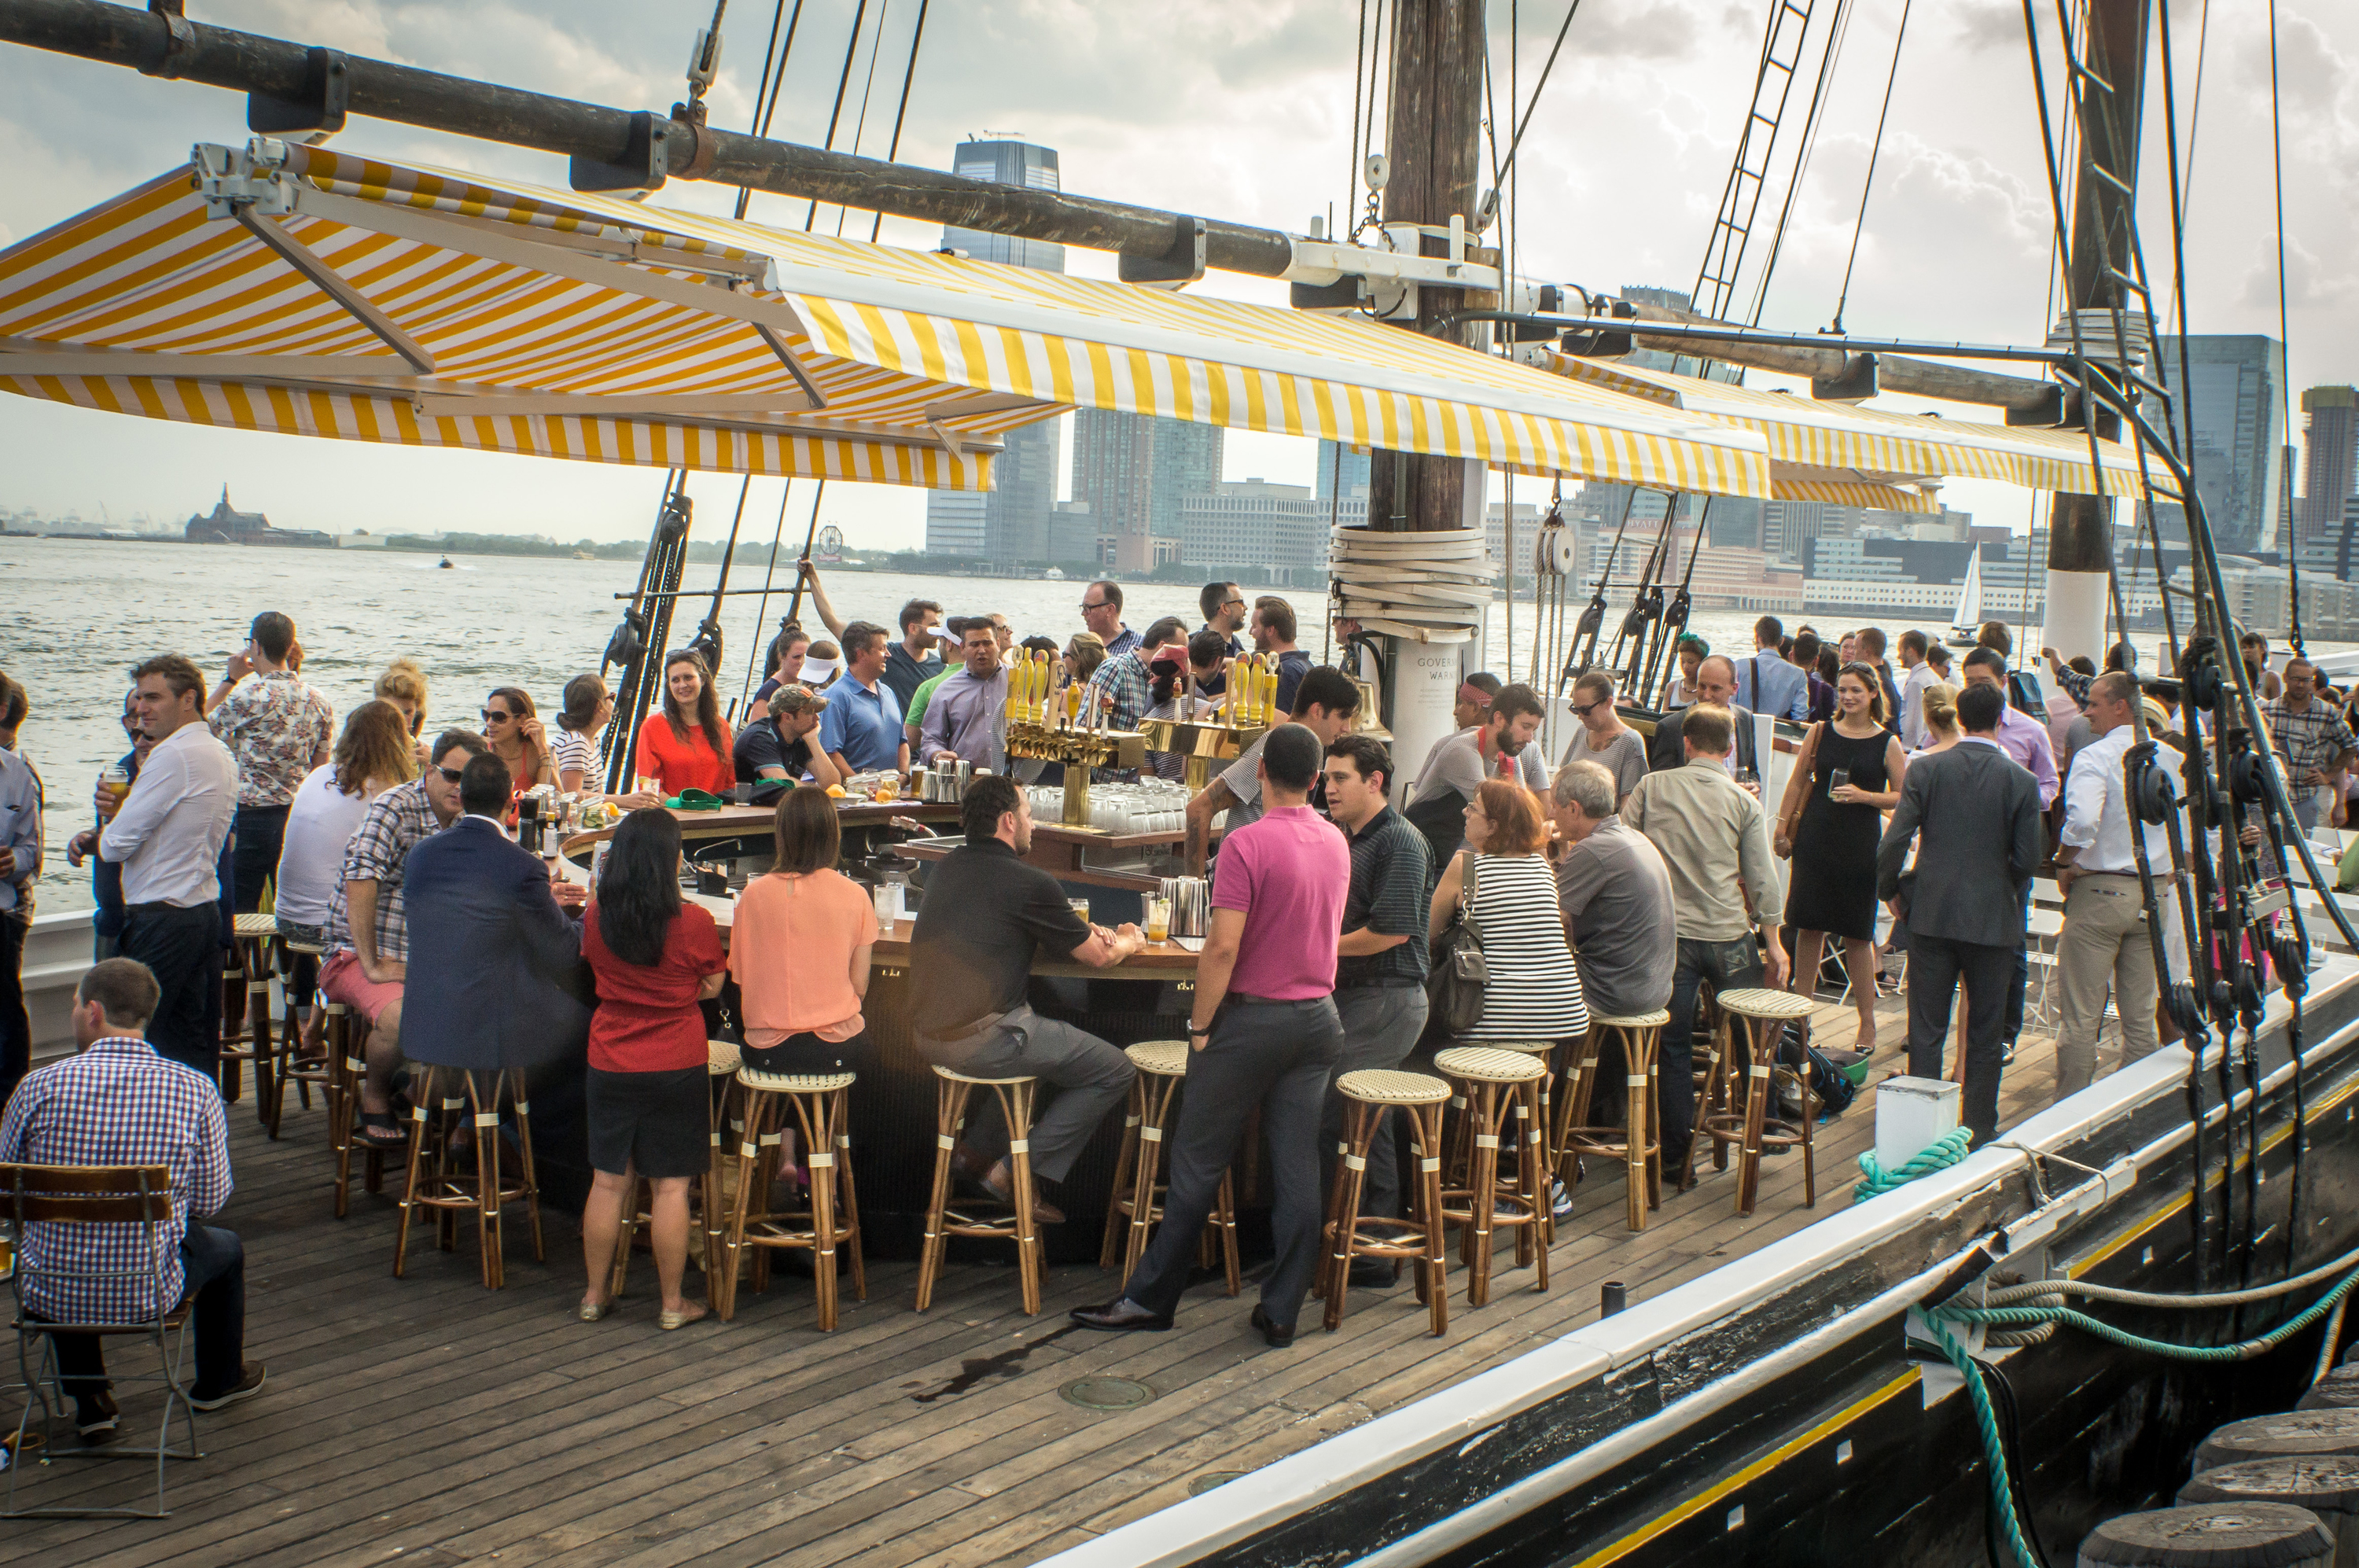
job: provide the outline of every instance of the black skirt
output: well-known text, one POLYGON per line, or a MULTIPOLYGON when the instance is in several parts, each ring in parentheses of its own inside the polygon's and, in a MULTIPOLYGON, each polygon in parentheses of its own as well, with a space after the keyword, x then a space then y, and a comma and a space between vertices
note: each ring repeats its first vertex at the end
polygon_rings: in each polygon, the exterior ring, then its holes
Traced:
POLYGON ((742 1066, 758 1073, 785 1075, 823 1075, 858 1072, 870 1046, 865 1029, 844 1041, 828 1041, 814 1033, 804 1031, 791 1034, 772 1048, 759 1048, 749 1045, 741 1048, 742 1066))
POLYGON ((594 1170, 612 1175, 628 1171, 650 1179, 701 1176, 710 1170, 709 1073, 703 1067, 661 1072, 617 1073, 589 1068, 586 1098, 589 1158, 594 1170))

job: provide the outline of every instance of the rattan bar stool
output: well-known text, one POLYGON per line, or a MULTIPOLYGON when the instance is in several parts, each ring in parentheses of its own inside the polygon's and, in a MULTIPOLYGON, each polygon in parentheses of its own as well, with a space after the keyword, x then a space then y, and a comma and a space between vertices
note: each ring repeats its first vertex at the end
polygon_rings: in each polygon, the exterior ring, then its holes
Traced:
POLYGON ((503 1212, 507 1204, 522 1201, 527 1208, 536 1261, 546 1261, 524 1073, 521 1070, 469 1072, 448 1067, 427 1067, 415 1091, 408 1151, 408 1176, 397 1232, 394 1275, 404 1277, 408 1239, 417 1209, 434 1210, 446 1250, 454 1247, 459 1215, 472 1211, 477 1217, 484 1285, 492 1290, 505 1286, 503 1212), (518 1138, 521 1170, 513 1183, 502 1173, 500 1113, 504 1101, 513 1108, 518 1138), (425 1170, 426 1127, 431 1104, 445 1125, 432 1173, 425 1170), (461 1160, 471 1134, 473 1163, 461 1160))
POLYGON ((928 1311, 950 1236, 1013 1240, 1016 1245, 1024 1312, 1036 1316, 1041 1308, 1042 1253, 1034 1217, 1035 1193, 1029 1157, 1029 1137, 1038 1080, 1031 1076, 992 1078, 969 1076, 936 1063, 932 1069, 938 1079, 938 1147, 926 1219, 915 1310, 928 1311), (987 1199, 952 1201, 950 1192, 953 1155, 972 1094, 981 1085, 998 1096, 1009 1136, 1010 1198, 1005 1205, 987 1199), (973 1210, 1008 1209, 1005 1218, 973 1210))
MULTIPOLYGON (((1732 1091, 1737 1074, 1728 1056, 1725 1020, 1720 1009, 1716 986, 1709 980, 1700 981, 1691 1027, 1701 1029, 1707 1043, 1702 1065, 1695 1064, 1690 1042, 1691 1092, 1691 1126, 1699 1127, 1713 1116, 1743 1113, 1732 1091)), ((1712 1154, 1716 1171, 1727 1169, 1726 1147, 1714 1143, 1712 1154)), ((1681 1181, 1682 1189, 1692 1184, 1692 1161, 1686 1163, 1681 1181)))
POLYGON ((1337 1167, 1330 1191, 1318 1289, 1325 1300, 1323 1326, 1332 1333, 1343 1322, 1352 1262, 1360 1257, 1411 1261, 1419 1298, 1429 1309, 1431 1334, 1440 1336, 1447 1331, 1446 1259, 1440 1153, 1443 1104, 1451 1096, 1449 1083, 1421 1073, 1387 1070, 1363 1070, 1343 1074, 1334 1085, 1345 1101, 1345 1122, 1337 1167), (1415 1181, 1401 1184, 1410 1195, 1410 1219, 1361 1214, 1360 1206, 1368 1152, 1377 1138, 1387 1136, 1386 1113, 1397 1106, 1410 1121, 1417 1169, 1415 1181))
MULTIPOLYGON (((1762 1149, 1799 1147, 1802 1154, 1806 1208, 1815 1206, 1813 1127, 1816 1108, 1805 1072, 1786 1068, 1777 1061, 1786 1026, 1798 1025, 1807 1040, 1815 1003, 1810 997, 1781 991, 1752 988, 1730 991, 1718 998, 1723 1019, 1720 1070, 1729 1083, 1730 1109, 1696 1121, 1697 1139, 1711 1138, 1720 1160, 1727 1144, 1738 1145, 1738 1176, 1735 1214, 1751 1215, 1757 1199, 1762 1149), (1783 1074, 1795 1080, 1801 1114, 1793 1119, 1773 1115, 1777 1076, 1783 1074), (1741 1111, 1735 1105, 1734 1067, 1744 1062, 1745 1085, 1741 1111)), ((1686 1171, 1692 1172, 1696 1144, 1690 1142, 1686 1171)))
MULTIPOLYGON (((1119 1251, 1125 1279, 1135 1269, 1162 1214, 1162 1151, 1172 1120, 1172 1106, 1187 1071, 1190 1051, 1184 1040, 1135 1043, 1124 1050, 1136 1069, 1102 1243, 1100 1268, 1114 1267, 1119 1251)), ((1241 1293, 1242 1279, 1234 1214, 1233 1172, 1223 1171, 1212 1218, 1202 1233, 1201 1252, 1207 1264, 1216 1236, 1230 1297, 1241 1293)))
POLYGON ((1547 1290, 1549 1196, 1541 1153, 1538 1094, 1546 1063, 1523 1051, 1463 1046, 1437 1053, 1434 1067, 1465 1102, 1466 1136, 1473 1149, 1466 1185, 1444 1190, 1442 1213, 1446 1223, 1461 1225, 1463 1259, 1469 1269, 1468 1304, 1478 1308, 1488 1303, 1494 1230, 1504 1226, 1516 1231, 1516 1267, 1537 1265, 1536 1289, 1547 1290), (1512 1190, 1501 1191, 1498 1176, 1501 1133, 1513 1117, 1521 1136, 1511 1135, 1516 1160, 1512 1190), (1465 1201, 1462 1209, 1451 1206, 1453 1198, 1465 1201))
MULTIPOLYGON (((1559 1164, 1560 1149, 1554 1132, 1555 1117, 1553 1091, 1558 1079, 1555 1059, 1556 1042, 1549 1040, 1486 1040, 1484 1048, 1529 1054, 1544 1068, 1538 1093, 1538 1114, 1535 1123, 1525 1116, 1525 1102, 1519 1098, 1513 1103, 1518 1122, 1517 1143, 1532 1140, 1535 1137, 1539 1143, 1544 1188, 1559 1164)), ((1546 1239, 1551 1246, 1554 1241, 1554 1211, 1551 1192, 1548 1216, 1543 1222, 1546 1239)), ((1470 1143, 1462 1153, 1472 1154, 1470 1143)), ((1465 1124, 1462 1121, 1462 1140, 1465 1124)))
POLYGON ((272 913, 243 913, 233 916, 239 969, 224 973, 224 1002, 234 989, 242 989, 243 1007, 234 1011, 225 1007, 220 1051, 222 1087, 224 1098, 234 1104, 243 1095, 242 1063, 253 1062, 258 1120, 269 1126, 272 1077, 277 1049, 269 1007, 271 953, 277 939, 277 920, 272 913))
POLYGON ((807 1249, 813 1258, 819 1330, 831 1333, 837 1325, 837 1250, 848 1247, 856 1298, 867 1299, 856 1192, 849 1157, 848 1092, 857 1076, 850 1073, 811 1075, 775 1074, 741 1067, 735 1080, 744 1092, 744 1131, 737 1143, 734 1190, 714 1285, 716 1312, 726 1322, 734 1312, 741 1252, 749 1246, 756 1249, 753 1270, 756 1292, 767 1289, 769 1251, 781 1248, 807 1249), (779 1138, 768 1127, 790 1105, 803 1137, 810 1207, 792 1213, 771 1211, 766 1199, 779 1158, 779 1138))
POLYGON ((315 996, 318 961, 324 951, 321 947, 280 938, 277 946, 289 958, 290 974, 282 989, 283 1012, 279 1023, 278 1069, 271 1082, 265 1121, 271 1139, 279 1138, 287 1089, 294 1085, 303 1109, 310 1108, 312 1086, 319 1086, 327 1101, 334 1074, 332 1045, 327 1055, 307 1063, 299 1054, 302 1030, 299 1010, 303 997, 311 997, 313 1006, 321 1005, 315 996), (307 984, 297 984, 298 977, 308 977, 307 984))
MULTIPOLYGON (((723 1114, 733 1103, 734 1080, 741 1063, 738 1044, 726 1039, 707 1040, 709 1162, 693 1191, 690 1221, 701 1271, 706 1275, 708 1305, 719 1306, 713 1275, 717 1268, 729 1208, 723 1183, 724 1158, 720 1129, 723 1114)), ((610 1280, 610 1298, 618 1298, 624 1293, 629 1264, 641 1226, 652 1226, 652 1186, 647 1177, 636 1178, 631 1198, 622 1219, 610 1280)), ((738 1128, 743 1121, 734 1118, 729 1125, 738 1128)))
POLYGON ((365 1051, 370 1027, 365 1016, 351 1010, 345 1004, 328 1002, 325 1031, 328 1052, 327 1107, 329 1115, 331 1152, 335 1160, 333 1213, 339 1219, 348 1216, 352 1169, 356 1149, 362 1160, 365 1190, 374 1194, 382 1191, 387 1149, 375 1143, 360 1144, 357 1138, 362 1087, 366 1073, 365 1051))
POLYGON ((1641 1015, 1593 1018, 1564 1101, 1564 1123, 1555 1136, 1559 1175, 1570 1181, 1582 1155, 1620 1159, 1626 1166, 1625 1227, 1634 1232, 1646 1228, 1648 1211, 1660 1203, 1661 1156, 1657 1101, 1660 1040, 1670 1015, 1660 1009, 1641 1015), (1589 1123, 1590 1105, 1597 1084, 1601 1043, 1609 1034, 1618 1042, 1625 1067, 1625 1105, 1622 1127, 1589 1123))

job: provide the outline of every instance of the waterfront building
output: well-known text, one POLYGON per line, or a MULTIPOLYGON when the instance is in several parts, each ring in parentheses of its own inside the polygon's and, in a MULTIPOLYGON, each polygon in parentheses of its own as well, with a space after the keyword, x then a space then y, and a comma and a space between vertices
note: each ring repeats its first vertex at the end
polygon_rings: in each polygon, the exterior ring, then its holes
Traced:
POLYGON ((1189 495, 1181 502, 1183 559, 1207 580, 1233 579, 1248 585, 1273 584, 1325 589, 1330 525, 1358 526, 1365 520, 1365 497, 1318 499, 1310 486, 1276 484, 1256 477, 1215 485, 1208 493, 1189 495))
POLYGON ((2295 510, 2297 548, 2303 566, 2330 568, 2337 579, 2349 578, 2354 562, 2351 530, 2346 522, 2349 499, 2359 491, 2359 389, 2349 386, 2321 386, 2304 390, 2301 398, 2305 440, 2302 491, 2295 510))
MULTIPOLYGON (((933 491, 928 494, 925 547, 928 554, 1007 567, 1041 564, 1063 558, 1086 562, 1094 555, 1093 543, 1069 559, 1052 553, 1058 432, 1062 420, 1045 420, 1008 430, 995 463, 995 487, 988 492, 933 491)), ((985 137, 962 142, 955 150, 951 171, 962 178, 1049 191, 1060 189, 1058 151, 1011 137, 985 137)), ((941 246, 976 259, 1062 273, 1065 251, 1060 245, 946 225, 941 246)))
MULTIPOLYGON (((2266 336, 2208 334, 2187 338, 2188 377, 2182 382, 2179 338, 2160 339, 2154 365, 2173 397, 2193 460, 2197 489, 2221 550, 2236 554, 2281 548, 2277 527, 2284 511, 2283 447, 2288 439, 2284 416, 2285 345, 2266 336)), ((2158 506, 2157 514, 2168 538, 2186 539, 2184 522, 2176 506, 2158 506)))
POLYGON ((1111 568, 1125 571, 1147 570, 1169 560, 1196 558, 1184 551, 1182 506, 1188 498, 1212 494, 1222 478, 1224 431, 1222 427, 1096 408, 1080 408, 1073 417, 1071 495, 1074 502, 1091 507, 1100 535, 1114 541, 1111 568))

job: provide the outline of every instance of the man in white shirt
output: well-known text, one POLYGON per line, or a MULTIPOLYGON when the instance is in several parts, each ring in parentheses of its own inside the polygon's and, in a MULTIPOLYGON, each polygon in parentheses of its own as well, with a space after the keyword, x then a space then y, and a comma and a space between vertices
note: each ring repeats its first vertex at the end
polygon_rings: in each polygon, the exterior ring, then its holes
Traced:
POLYGON ((239 780, 236 760, 204 723, 205 680, 194 662, 178 654, 154 657, 136 669, 134 702, 141 731, 154 745, 133 787, 101 833, 99 855, 120 866, 125 910, 120 953, 146 964, 158 983, 160 997, 147 1029, 148 1042, 159 1053, 218 1081, 223 934, 217 863, 236 811, 239 780))
MULTIPOLYGON (((2134 677, 2118 671, 2101 675, 2091 687, 2086 713, 2096 737, 2075 757, 2068 781, 2057 879, 2066 897, 2064 925, 2059 941, 2057 967, 2061 996, 2057 1053, 2059 1099, 2086 1086, 2094 1076, 2096 1042, 2110 985, 2121 1022, 2125 1064, 2150 1053, 2158 1045, 2158 981, 2128 809, 2123 757, 2136 738, 2131 705, 2139 699, 2134 677)), ((2171 864, 2165 828, 2144 825, 2147 865, 2163 871, 2171 864)), ((2166 892, 2160 912, 2168 921, 2174 907, 2166 892)))
POLYGON ((1922 630, 1911 629, 1901 634, 1897 644, 1899 659, 1906 673, 1901 689, 1901 711, 1899 716, 1899 733, 1905 749, 1913 753, 1928 743, 1928 728, 1922 711, 1923 691, 1940 678, 1927 658, 1930 641, 1922 630))

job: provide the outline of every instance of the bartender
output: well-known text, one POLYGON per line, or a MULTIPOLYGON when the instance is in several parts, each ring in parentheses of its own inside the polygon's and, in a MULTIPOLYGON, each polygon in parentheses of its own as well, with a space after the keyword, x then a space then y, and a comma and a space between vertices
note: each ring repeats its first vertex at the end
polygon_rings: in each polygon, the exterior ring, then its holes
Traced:
POLYGON ((923 712, 918 756, 924 760, 963 759, 976 768, 1005 773, 1008 676, 993 623, 978 616, 965 624, 961 650, 965 667, 943 680, 935 689, 923 712))

